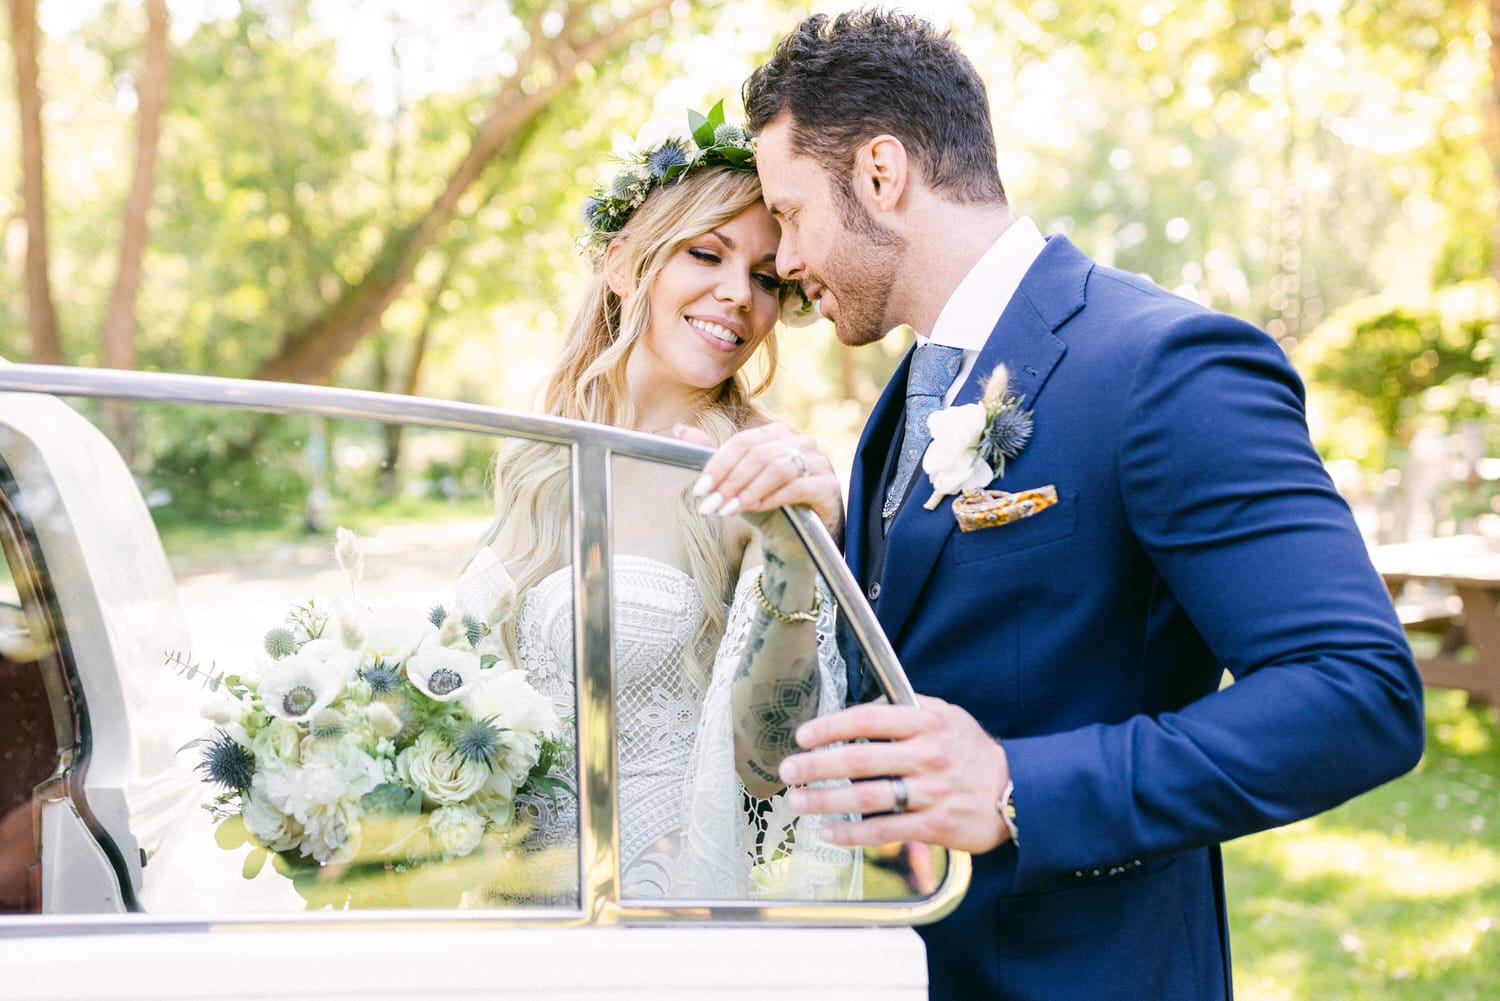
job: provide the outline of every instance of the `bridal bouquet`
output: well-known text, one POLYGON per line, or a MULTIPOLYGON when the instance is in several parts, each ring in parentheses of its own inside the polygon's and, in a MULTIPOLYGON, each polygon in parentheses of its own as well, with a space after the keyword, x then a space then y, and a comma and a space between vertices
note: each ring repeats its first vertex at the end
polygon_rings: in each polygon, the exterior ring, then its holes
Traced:
MULTIPOLYGON (((296 877, 330 867, 341 873, 356 864, 373 863, 389 873, 468 856, 486 842, 503 844, 513 824, 516 794, 528 788, 551 796, 567 785, 550 774, 561 726, 552 704, 501 656, 496 630, 512 610, 514 594, 504 596, 482 618, 438 607, 425 614, 364 608, 345 598, 323 607, 311 601, 293 608, 284 622, 267 632, 253 673, 216 675, 185 664, 185 674, 207 674, 210 700, 203 712, 217 725, 212 735, 198 742, 202 778, 223 789, 208 806, 220 822, 218 841, 227 847, 247 841, 274 854, 280 870, 296 877)), ((363 556, 354 533, 339 528, 335 555, 350 579, 351 600, 363 571, 363 556)))

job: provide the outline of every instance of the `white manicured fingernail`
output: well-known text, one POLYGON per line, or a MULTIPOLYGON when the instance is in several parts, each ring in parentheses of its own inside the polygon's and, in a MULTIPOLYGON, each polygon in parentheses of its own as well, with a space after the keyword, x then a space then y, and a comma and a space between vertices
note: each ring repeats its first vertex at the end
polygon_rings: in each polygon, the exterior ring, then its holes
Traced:
POLYGON ((715 492, 703 499, 698 506, 698 510, 700 514, 712 514, 716 512, 724 501, 723 497, 719 493, 715 492))
POLYGON ((741 507, 740 499, 736 497, 729 500, 718 512, 721 517, 729 517, 738 511, 741 507))
POLYGON ((692 485, 691 492, 694 497, 703 497, 708 491, 713 482, 712 478, 708 474, 704 474, 692 485))

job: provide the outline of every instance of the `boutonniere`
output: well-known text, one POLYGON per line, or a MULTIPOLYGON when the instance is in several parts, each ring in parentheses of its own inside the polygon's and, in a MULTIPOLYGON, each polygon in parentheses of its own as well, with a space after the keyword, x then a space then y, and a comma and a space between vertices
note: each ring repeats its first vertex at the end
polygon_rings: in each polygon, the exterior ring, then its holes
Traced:
POLYGON ((934 491, 923 507, 932 511, 947 496, 982 487, 1004 473, 1006 461, 1016 459, 1033 433, 1032 411, 1020 409, 1024 399, 1009 392, 1009 370, 1002 364, 997 366, 986 381, 983 397, 979 403, 947 407, 933 413, 927 421, 932 440, 923 457, 922 465, 934 491))

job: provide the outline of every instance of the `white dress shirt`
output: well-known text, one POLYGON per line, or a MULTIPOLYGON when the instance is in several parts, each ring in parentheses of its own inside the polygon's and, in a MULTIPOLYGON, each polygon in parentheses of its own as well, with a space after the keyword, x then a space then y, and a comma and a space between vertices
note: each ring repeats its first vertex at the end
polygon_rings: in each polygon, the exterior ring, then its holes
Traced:
POLYGON ((944 306, 930 334, 916 334, 917 345, 933 342, 963 349, 964 357, 960 369, 945 397, 944 404, 949 406, 970 375, 981 350, 1026 273, 1045 246, 1045 240, 1030 217, 1021 217, 1014 220, 969 271, 944 306))

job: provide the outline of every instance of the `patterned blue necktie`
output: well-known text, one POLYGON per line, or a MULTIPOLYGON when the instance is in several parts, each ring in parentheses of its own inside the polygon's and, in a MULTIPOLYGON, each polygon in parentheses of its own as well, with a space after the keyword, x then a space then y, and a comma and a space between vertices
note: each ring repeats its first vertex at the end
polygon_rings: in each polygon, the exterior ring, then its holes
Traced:
POLYGON ((911 362, 907 382, 905 420, 901 449, 895 475, 883 506, 882 515, 887 528, 890 520, 899 508, 907 491, 907 487, 931 439, 927 417, 942 407, 944 397, 961 367, 964 355, 963 349, 930 343, 917 347, 911 362))

